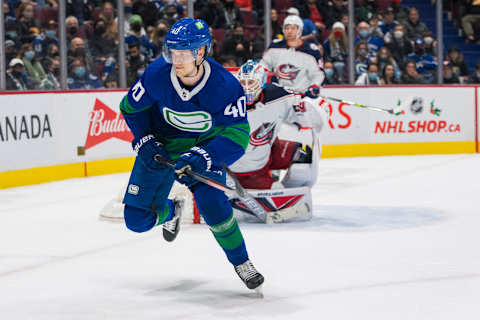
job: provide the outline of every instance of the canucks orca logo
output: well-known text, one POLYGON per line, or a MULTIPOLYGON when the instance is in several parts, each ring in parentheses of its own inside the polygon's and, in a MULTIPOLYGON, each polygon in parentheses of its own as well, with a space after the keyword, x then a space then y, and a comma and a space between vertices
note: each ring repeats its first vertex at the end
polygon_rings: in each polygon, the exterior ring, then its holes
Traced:
POLYGON ((212 118, 210 114, 206 112, 202 111, 188 112, 178 112, 168 108, 164 106, 163 112, 164 118, 166 122, 178 129, 183 131, 196 132, 205 132, 209 130, 212 126, 212 118))
POLYGON ((260 127, 250 134, 250 144, 254 146, 259 146, 264 145, 270 143, 273 137, 273 132, 275 127, 275 123, 263 123, 260 127))
POLYGON ((300 70, 295 66, 290 64, 283 64, 279 66, 278 65, 276 73, 279 78, 286 80, 292 80, 296 79, 297 75, 298 74, 300 70))

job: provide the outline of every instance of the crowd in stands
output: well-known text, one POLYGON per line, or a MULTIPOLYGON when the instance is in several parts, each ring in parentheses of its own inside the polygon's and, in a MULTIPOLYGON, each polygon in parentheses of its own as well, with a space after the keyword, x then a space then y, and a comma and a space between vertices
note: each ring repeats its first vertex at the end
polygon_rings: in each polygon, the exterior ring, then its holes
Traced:
MULTIPOLYGON (((119 65, 126 65, 128 87, 144 72, 146 66, 162 54, 164 37, 172 25, 187 14, 187 0, 124 0, 126 61, 118 63, 118 21, 115 1, 89 0, 66 0, 66 16, 68 89, 117 88, 119 83, 119 65)), ((417 8, 403 6, 402 0, 356 0, 354 54, 355 84, 364 85, 409 84, 431 84, 437 82, 437 40, 422 20, 417 8)), ((60 89, 59 77, 60 71, 58 16, 58 0, 4 0, 3 5, 5 21, 5 36, 6 80, 7 90, 45 90, 60 89)), ((282 27, 283 19, 289 15, 299 15, 304 23, 302 40, 314 42, 323 54, 324 69, 326 76, 326 85, 348 83, 348 0, 273 0, 271 14, 272 41, 283 38, 282 27)), ((196 0, 194 4, 195 16, 204 20, 209 24, 213 40, 212 57, 227 67, 239 66, 249 59, 260 60, 264 50, 264 0, 196 0)), ((480 42, 480 0, 467 0, 451 1, 443 0, 447 9, 452 12, 452 18, 461 30, 466 42, 475 43, 480 42)), ((469 70, 458 47, 450 47, 446 53, 443 69, 443 83, 480 83, 480 62, 474 70, 469 70)))

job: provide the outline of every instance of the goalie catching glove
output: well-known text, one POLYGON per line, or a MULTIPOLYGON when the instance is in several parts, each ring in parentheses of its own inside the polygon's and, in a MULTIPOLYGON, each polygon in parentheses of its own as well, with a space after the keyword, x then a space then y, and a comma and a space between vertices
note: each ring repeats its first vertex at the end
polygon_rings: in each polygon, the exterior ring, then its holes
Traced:
POLYGON ((132 147, 144 164, 149 168, 154 170, 158 170, 166 168, 166 165, 155 161, 154 156, 158 154, 162 156, 163 158, 170 159, 168 151, 165 148, 161 143, 157 141, 155 137, 151 134, 145 136, 138 139, 134 139, 132 143, 132 147))
POLYGON ((203 147, 195 146, 185 153, 176 161, 175 170, 177 177, 177 181, 189 187, 193 186, 198 181, 191 177, 188 173, 189 170, 201 174, 218 182, 225 183, 226 179, 224 169, 220 166, 215 165, 215 162, 209 152, 203 147))

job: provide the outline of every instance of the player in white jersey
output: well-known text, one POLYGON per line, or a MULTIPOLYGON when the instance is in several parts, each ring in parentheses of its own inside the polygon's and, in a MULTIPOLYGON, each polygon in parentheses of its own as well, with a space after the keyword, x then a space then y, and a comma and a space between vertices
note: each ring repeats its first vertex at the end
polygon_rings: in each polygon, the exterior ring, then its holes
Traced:
POLYGON ((270 189, 275 180, 271 175, 271 170, 289 169, 295 163, 312 163, 312 148, 295 141, 281 140, 277 138, 282 123, 288 123, 294 125, 299 129, 303 127, 312 127, 312 118, 317 128, 321 128, 323 121, 308 101, 301 100, 301 96, 288 92, 283 88, 277 85, 266 83, 267 73, 263 66, 250 60, 241 66, 237 76, 244 89, 247 99, 247 114, 251 131, 249 144, 244 155, 230 167, 242 185, 248 189, 270 189))
POLYGON ((319 49, 317 45, 311 42, 305 42, 300 38, 302 33, 303 25, 303 21, 297 16, 289 16, 284 19, 283 30, 286 39, 273 41, 260 62, 263 65, 270 71, 274 72, 277 78, 278 83, 286 89, 294 92, 303 93, 312 98, 318 97, 320 90, 325 78, 323 70, 323 60, 319 49))

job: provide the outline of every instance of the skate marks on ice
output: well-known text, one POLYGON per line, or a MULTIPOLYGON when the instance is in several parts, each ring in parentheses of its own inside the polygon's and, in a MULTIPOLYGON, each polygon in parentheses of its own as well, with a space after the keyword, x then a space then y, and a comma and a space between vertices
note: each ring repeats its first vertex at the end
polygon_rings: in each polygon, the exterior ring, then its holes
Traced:
POLYGON ((314 231, 353 232, 380 231, 420 227, 434 224, 442 222, 447 219, 446 213, 440 210, 432 208, 410 207, 355 206, 319 205, 314 205, 312 219, 308 221, 295 221, 271 225, 267 225, 259 223, 253 225, 249 224, 248 228, 298 229, 314 231))
POLYGON ((158 305, 166 305, 174 301, 179 306, 176 311, 166 316, 174 316, 175 319, 206 319, 219 318, 223 319, 242 318, 242 315, 249 319, 254 315, 254 319, 260 319, 266 316, 271 317, 277 315, 284 315, 294 313, 298 311, 299 306, 285 297, 269 291, 264 297, 259 295, 256 291, 247 289, 239 280, 236 286, 237 281, 222 281, 226 279, 216 278, 202 281, 190 279, 172 279, 167 283, 145 293, 145 296, 152 297, 158 300, 158 305), (272 309, 272 302, 275 307, 272 309), (277 303, 281 300, 281 304, 277 303), (195 310, 194 314, 191 310, 195 310))
POLYGON ((414 228, 438 223, 446 219, 446 214, 440 210, 431 208, 409 207, 385 207, 379 206, 375 207, 365 206, 331 206, 315 205, 310 228, 328 231, 345 231, 349 232, 368 231, 380 231, 394 229, 414 228))

